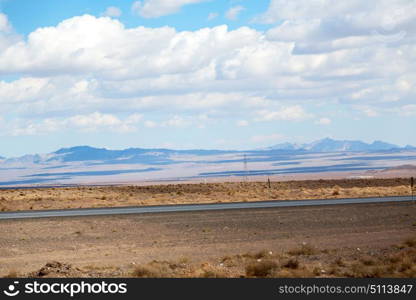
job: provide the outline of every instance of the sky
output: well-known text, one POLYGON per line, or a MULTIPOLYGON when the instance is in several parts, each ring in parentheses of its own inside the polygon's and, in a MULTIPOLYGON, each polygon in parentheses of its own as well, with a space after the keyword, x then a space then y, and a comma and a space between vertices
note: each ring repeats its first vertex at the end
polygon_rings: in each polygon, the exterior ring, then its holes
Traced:
POLYGON ((337 1, 333 0, 119 0, 0 0, 0 156, 12 157, 30 153, 45 153, 76 145, 87 145, 112 149, 161 147, 177 149, 255 149, 285 142, 303 143, 327 137, 367 141, 382 140, 400 145, 416 144, 416 0, 337 1))

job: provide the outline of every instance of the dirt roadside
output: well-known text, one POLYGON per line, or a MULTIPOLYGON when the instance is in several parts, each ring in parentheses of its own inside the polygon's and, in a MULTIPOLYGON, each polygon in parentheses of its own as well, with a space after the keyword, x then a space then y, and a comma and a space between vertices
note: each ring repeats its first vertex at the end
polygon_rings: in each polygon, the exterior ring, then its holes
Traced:
POLYGON ((416 205, 412 203, 385 203, 377 204, 342 205, 315 207, 261 209, 117 216, 39 219, 35 220, 0 220, 0 276, 109 277, 149 276, 186 277, 295 276, 360 276, 400 276, 411 277, 416 276, 416 242, 412 239, 416 238, 416 205), (389 263, 382 270, 374 269, 381 262, 389 263))
POLYGON ((267 182, 234 182, 212 183, 174 184, 164 184, 144 186, 133 185, 127 186, 108 186, 98 187, 86 186, 66 188, 44 188, 0 190, 0 211, 11 211, 102 207, 138 206, 143 205, 156 205, 200 203, 235 202, 250 201, 314 199, 348 198, 361 197, 394 196, 410 195, 409 178, 391 178, 389 179, 347 179, 288 181, 270 182, 270 188, 267 182))

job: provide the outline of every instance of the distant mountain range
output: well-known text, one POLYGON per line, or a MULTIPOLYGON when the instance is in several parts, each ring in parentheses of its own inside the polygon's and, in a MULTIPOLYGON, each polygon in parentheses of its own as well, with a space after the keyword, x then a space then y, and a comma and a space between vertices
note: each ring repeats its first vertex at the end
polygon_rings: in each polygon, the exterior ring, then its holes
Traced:
POLYGON ((88 146, 75 146, 77 147, 63 148, 51 153, 45 154, 24 155, 24 156, 13 158, 3 159, 4 162, 11 163, 47 163, 56 161, 59 162, 77 162, 94 161, 105 162, 109 164, 126 164, 143 163, 156 165, 174 163, 169 157, 176 154, 187 155, 196 155, 200 156, 207 155, 212 155, 226 153, 232 153, 237 151, 213 150, 186 150, 158 149, 129 148, 122 150, 110 150, 103 148, 96 148, 88 146))
POLYGON ((381 141, 375 141, 370 144, 357 140, 337 140, 326 138, 311 143, 301 144, 284 143, 275 145, 266 149, 273 150, 300 150, 314 152, 324 152, 355 151, 360 151, 364 152, 371 151, 383 151, 397 149, 397 150, 402 149, 416 150, 416 148, 409 145, 402 147, 392 144, 381 141))
MULTIPOLYGON (((96 148, 88 146, 76 146, 78 147, 63 148, 51 153, 43 154, 26 155, 15 158, 8 158, 0 157, 1 161, 9 163, 34 163, 65 162, 104 161, 111 164, 120 164, 139 163, 164 164, 175 163, 171 158, 172 155, 193 155, 200 156, 244 152, 248 151, 222 150, 183 150, 161 149, 157 148, 153 149, 132 148, 121 150, 110 150, 103 148, 96 148)), ((400 147, 396 145, 380 141, 376 141, 370 144, 361 141, 341 140, 334 140, 329 138, 325 138, 308 144, 298 144, 284 143, 258 150, 252 150, 248 152, 272 151, 293 152, 338 152, 342 151, 347 152, 370 152, 396 150, 416 150, 413 146, 400 147)))

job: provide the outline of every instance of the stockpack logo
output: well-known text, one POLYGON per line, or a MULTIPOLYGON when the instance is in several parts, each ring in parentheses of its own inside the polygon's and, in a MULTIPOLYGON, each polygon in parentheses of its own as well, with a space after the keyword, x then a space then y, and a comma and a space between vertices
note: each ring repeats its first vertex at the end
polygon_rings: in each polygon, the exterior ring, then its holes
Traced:
POLYGON ((65 294, 73 297, 79 294, 127 294, 127 283, 108 283, 104 281, 96 282, 87 282, 83 281, 77 282, 45 282, 34 280, 34 281, 23 284, 18 289, 19 281, 14 281, 13 284, 9 284, 3 292, 7 297, 13 297, 22 294, 65 294))
POLYGON ((14 281, 13 284, 10 284, 7 289, 3 291, 5 295, 10 296, 8 297, 13 297, 19 294, 21 292, 17 289, 17 285, 20 283, 18 281, 14 281))

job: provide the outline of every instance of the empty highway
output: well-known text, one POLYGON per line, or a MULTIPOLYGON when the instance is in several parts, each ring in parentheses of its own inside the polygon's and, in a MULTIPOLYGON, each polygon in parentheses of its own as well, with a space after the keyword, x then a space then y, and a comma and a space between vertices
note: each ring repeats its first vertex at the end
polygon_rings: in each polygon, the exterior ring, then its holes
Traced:
POLYGON ((330 205, 355 204, 375 203, 398 202, 412 201, 411 196, 399 196, 397 197, 354 198, 338 199, 295 200, 273 201, 245 202, 230 203, 179 205, 147 206, 124 207, 104 208, 71 209, 57 210, 20 211, 14 212, 6 212, 0 213, 0 220, 11 219, 46 218, 51 217, 68 217, 89 216, 112 215, 135 214, 156 213, 179 212, 205 211, 218 210, 243 209, 286 207, 317 206, 330 205))

